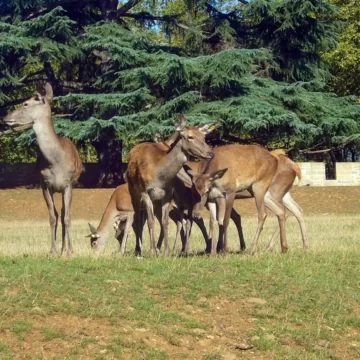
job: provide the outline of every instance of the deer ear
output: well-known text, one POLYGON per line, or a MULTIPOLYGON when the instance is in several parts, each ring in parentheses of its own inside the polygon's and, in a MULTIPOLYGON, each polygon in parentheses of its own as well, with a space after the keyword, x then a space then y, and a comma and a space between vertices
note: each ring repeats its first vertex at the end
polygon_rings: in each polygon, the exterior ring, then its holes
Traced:
POLYGON ((176 131, 181 132, 185 128, 186 124, 186 120, 184 114, 180 114, 177 118, 175 122, 175 127, 176 131))
POLYGON ((219 125, 217 122, 210 122, 212 123, 202 124, 198 126, 199 131, 203 133, 205 135, 209 134, 211 132, 216 129, 219 125))
POLYGON ((96 232, 97 232, 95 227, 89 223, 88 224, 88 225, 92 234, 96 234, 96 232))
POLYGON ((210 175, 210 181, 212 181, 222 178, 225 173, 227 172, 228 168, 224 168, 226 169, 222 169, 214 172, 210 175))
POLYGON ((51 100, 53 97, 53 90, 51 84, 47 82, 45 85, 44 89, 45 91, 45 95, 48 100, 51 100))

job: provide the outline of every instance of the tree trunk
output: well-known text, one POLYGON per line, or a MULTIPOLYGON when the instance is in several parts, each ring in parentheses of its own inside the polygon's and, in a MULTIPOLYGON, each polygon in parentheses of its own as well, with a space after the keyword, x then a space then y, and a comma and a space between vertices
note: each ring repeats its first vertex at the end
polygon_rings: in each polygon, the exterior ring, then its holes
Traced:
POLYGON ((122 141, 117 139, 111 139, 105 138, 98 141, 93 141, 92 144, 96 150, 101 171, 99 181, 97 185, 100 187, 113 188, 123 183, 124 183, 123 175, 122 162, 122 141))
POLYGON ((98 2, 101 9, 103 18, 106 21, 116 21, 117 17, 117 12, 118 0, 102 0, 98 2))

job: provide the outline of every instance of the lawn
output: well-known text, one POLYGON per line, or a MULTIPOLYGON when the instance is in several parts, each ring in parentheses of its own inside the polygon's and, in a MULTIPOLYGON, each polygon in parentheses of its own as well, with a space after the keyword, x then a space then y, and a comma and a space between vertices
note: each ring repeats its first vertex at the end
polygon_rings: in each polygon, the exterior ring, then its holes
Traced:
MULTIPOLYGON (((305 254, 302 250, 300 231, 294 218, 289 219, 287 225, 289 253, 281 256, 279 243, 273 253, 265 253, 264 248, 276 226, 275 217, 269 217, 260 239, 261 246, 258 254, 254 257, 238 253, 239 246, 234 227, 231 223, 231 254, 213 259, 195 254, 204 248, 199 232, 195 230, 191 240, 192 255, 187 258, 173 257, 150 258, 146 251, 143 258, 133 257, 134 239, 131 235, 127 255, 122 257, 117 254, 118 245, 113 236, 109 238, 105 253, 100 259, 92 256, 89 245, 87 220, 97 225, 112 190, 75 190, 73 231, 76 255, 71 258, 63 257, 52 258, 47 256, 50 245, 46 208, 38 190, 0 190, 0 359, 226 359, 360 359, 360 252, 358 244, 360 205, 356 200, 360 194, 360 188, 294 188, 293 196, 305 210, 311 249, 305 254)), ((237 208, 244 214, 243 225, 248 246, 256 227, 255 209, 252 200, 238 201, 237 208)), ((144 248, 149 249, 148 239, 145 235, 144 248)), ((175 230, 172 225, 171 237, 175 230)))

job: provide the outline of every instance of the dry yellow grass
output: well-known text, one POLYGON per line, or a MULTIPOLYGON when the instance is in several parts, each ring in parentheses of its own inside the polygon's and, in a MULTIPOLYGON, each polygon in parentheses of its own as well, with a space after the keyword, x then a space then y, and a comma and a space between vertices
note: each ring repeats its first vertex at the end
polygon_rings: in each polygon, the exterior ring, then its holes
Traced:
MULTIPOLYGON (((360 216, 354 215, 314 215, 305 218, 311 247, 310 251, 342 251, 357 247, 358 235, 360 228, 360 216)), ((50 229, 47 221, 9 221, 1 220, 0 225, 1 230, 0 239, 0 256, 46 255, 50 247, 50 229)), ((91 254, 90 243, 89 239, 85 237, 89 232, 87 221, 83 220, 74 220, 72 227, 75 251, 76 255, 86 256, 91 254)), ((295 218, 290 217, 287 222, 287 232, 290 251, 302 250, 302 241, 299 227, 295 218)), ((270 215, 266 221, 265 226, 260 238, 260 247, 259 252, 263 252, 266 245, 277 227, 277 219, 270 215)), ((249 247, 256 229, 257 223, 256 216, 247 216, 242 218, 245 238, 249 247)), ((190 247, 192 251, 197 252, 204 250, 204 242, 198 228, 194 224, 190 247)), ((110 232, 104 255, 109 256, 117 253, 119 246, 114 236, 114 231, 110 232)), ((239 251, 239 242, 234 224, 230 223, 230 251, 239 251)), ((127 253, 132 254, 135 247, 133 231, 131 231, 127 247, 127 253)), ((147 227, 144 227, 144 252, 146 253, 149 247, 147 227)), ((175 226, 171 223, 170 230, 170 241, 173 241, 175 234, 175 226)), ((58 249, 60 250, 61 244, 60 233, 62 229, 58 228, 58 249)), ((278 239, 275 251, 281 251, 278 239)), ((93 219, 92 223, 97 225, 99 220, 93 219)), ((157 232, 160 225, 157 224, 157 232)))

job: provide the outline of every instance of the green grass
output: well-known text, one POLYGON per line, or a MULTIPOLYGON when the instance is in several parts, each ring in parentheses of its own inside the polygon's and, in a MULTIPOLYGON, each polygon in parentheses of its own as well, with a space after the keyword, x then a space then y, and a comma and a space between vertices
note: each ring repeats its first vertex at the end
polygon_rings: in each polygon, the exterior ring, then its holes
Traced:
MULTIPOLYGON (((29 238, 18 239, 18 253, 11 239, 18 230, 7 223, 0 244, 3 254, 0 258, 0 304, 6 311, 0 312, 0 358, 14 358, 16 353, 36 359, 48 358, 71 359, 85 358, 94 359, 222 359, 224 354, 232 353, 234 358, 299 359, 360 359, 360 274, 358 237, 360 216, 314 217, 306 218, 310 237, 311 250, 305 253, 301 249, 297 224, 292 220, 288 225, 290 252, 281 256, 278 245, 276 253, 264 253, 263 246, 272 233, 275 222, 273 218, 261 238, 262 247, 255 257, 235 253, 213 259, 203 256, 149 258, 147 252, 141 259, 131 256, 132 238, 129 247, 129 255, 124 257, 113 254, 117 244, 111 238, 105 256, 94 258, 87 252, 88 242, 79 236, 86 224, 78 223, 73 225, 78 255, 71 258, 63 257, 50 258, 46 254, 47 249, 41 242, 45 237, 42 227, 30 226, 28 233, 38 247, 31 256, 25 256, 21 246, 28 242, 29 238), (234 349, 237 343, 251 344, 255 347, 247 352, 234 349), (25 341, 27 347, 20 346, 25 341)), ((196 251, 202 249, 202 240, 195 231, 191 247, 196 251)), ((244 224, 249 223, 249 232, 255 228, 255 218, 244 218, 244 224)), ((236 251, 237 239, 232 235, 231 247, 236 251)))

